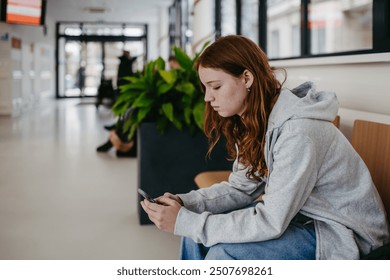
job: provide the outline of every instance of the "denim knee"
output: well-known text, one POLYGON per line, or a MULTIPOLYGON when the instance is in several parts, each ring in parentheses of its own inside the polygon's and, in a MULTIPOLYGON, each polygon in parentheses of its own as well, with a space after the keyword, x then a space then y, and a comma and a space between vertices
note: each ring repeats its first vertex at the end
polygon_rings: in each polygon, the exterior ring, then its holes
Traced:
POLYGON ((183 260, 203 260, 208 250, 208 248, 202 245, 195 242, 190 238, 186 237, 182 237, 181 244, 180 255, 180 259, 183 260))
POLYGON ((209 248, 209 249, 205 257, 205 260, 233 260, 236 259, 232 257, 227 251, 225 247, 226 244, 218 244, 209 248))

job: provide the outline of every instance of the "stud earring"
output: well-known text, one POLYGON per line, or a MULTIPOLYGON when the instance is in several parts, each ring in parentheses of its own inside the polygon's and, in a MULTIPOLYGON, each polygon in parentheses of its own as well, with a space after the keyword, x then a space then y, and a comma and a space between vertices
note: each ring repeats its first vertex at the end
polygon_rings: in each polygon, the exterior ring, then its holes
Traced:
POLYGON ((249 94, 250 92, 250 88, 248 86, 247 91, 249 94))

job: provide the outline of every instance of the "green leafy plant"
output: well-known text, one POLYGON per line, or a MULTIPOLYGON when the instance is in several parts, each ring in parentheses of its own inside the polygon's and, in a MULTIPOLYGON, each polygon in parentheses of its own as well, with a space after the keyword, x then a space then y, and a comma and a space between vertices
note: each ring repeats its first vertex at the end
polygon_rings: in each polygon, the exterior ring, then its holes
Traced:
MULTIPOLYGON (((112 109, 115 115, 120 116, 126 116, 124 124, 124 130, 128 132, 128 138, 131 139, 139 125, 144 122, 155 122, 158 130, 162 133, 172 126, 182 131, 187 130, 193 134, 200 130, 203 131, 204 109, 204 102, 199 83, 197 71, 194 68, 194 64, 200 53, 197 53, 192 60, 181 48, 174 47, 173 52, 180 66, 178 69, 165 70, 165 62, 161 57, 146 64, 143 72, 135 76, 124 78, 130 83, 120 86, 120 94, 112 109)), ((206 43, 202 50, 206 47, 208 43, 206 43)))

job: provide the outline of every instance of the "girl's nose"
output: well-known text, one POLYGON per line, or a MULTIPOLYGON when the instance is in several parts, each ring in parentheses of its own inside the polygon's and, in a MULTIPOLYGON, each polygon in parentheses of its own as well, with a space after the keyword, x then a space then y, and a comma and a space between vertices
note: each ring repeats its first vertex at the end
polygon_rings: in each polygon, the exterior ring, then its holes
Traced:
POLYGON ((214 97, 211 95, 209 90, 206 90, 204 100, 206 102, 210 102, 214 100, 214 97))

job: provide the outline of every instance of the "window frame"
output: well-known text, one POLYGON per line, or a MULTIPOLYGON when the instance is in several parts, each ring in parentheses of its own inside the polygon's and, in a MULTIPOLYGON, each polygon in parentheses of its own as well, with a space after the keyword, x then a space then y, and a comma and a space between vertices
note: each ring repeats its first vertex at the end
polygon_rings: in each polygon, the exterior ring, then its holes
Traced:
MULTIPOLYGON (((373 0, 373 47, 370 49, 348 51, 316 54, 311 54, 311 34, 309 28, 309 13, 308 7, 310 3, 310 0, 301 0, 301 53, 299 56, 295 56, 279 58, 272 58, 271 61, 294 59, 299 59, 321 57, 354 55, 359 54, 366 54, 390 52, 390 22, 389 18, 390 14, 390 6, 389 4, 390 0, 373 0)), ((260 6, 264 9, 263 14, 259 21, 259 25, 266 24, 267 19, 266 15, 267 11, 267 0, 260 0, 260 6)), ((262 47, 266 45, 267 42, 265 37, 265 41, 259 43, 262 47)))
MULTIPOLYGON (((300 49, 300 55, 288 57, 270 59, 271 61, 295 59, 299 59, 334 56, 343 56, 361 54, 383 53, 390 52, 390 0, 373 0, 373 40, 371 49, 358 50, 338 52, 315 54, 310 54, 311 48, 311 36, 308 23, 309 21, 309 14, 308 9, 310 0, 301 0, 301 24, 300 28, 301 36, 300 40, 301 44, 300 49)), ((259 42, 257 42, 263 50, 267 53, 267 0, 259 0, 259 14, 258 33, 259 42)), ((215 30, 216 38, 221 37, 221 0, 215 0, 215 30)), ((243 15, 241 14, 242 0, 236 0, 237 12, 236 10, 237 18, 236 34, 241 34, 241 24, 243 15)))

